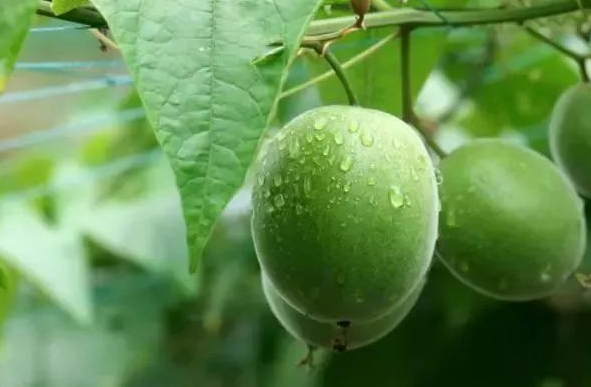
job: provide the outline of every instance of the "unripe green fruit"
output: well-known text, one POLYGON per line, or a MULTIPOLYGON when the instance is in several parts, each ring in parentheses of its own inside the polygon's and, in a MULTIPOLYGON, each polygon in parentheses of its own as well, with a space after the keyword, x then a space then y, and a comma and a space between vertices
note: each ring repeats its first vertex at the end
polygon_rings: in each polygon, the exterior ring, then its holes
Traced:
POLYGON ((550 123, 550 146, 553 157, 562 170, 566 172, 582 195, 591 198, 591 84, 587 83, 571 87, 562 94, 554 108, 550 123))
POLYGON ((547 159, 531 150, 496 139, 475 141, 458 149, 442 161, 440 168, 443 179, 441 186, 442 207, 438 250, 443 261, 458 278, 482 293, 496 298, 515 301, 535 299, 549 295, 572 274, 581 261, 586 244, 585 225, 582 202, 568 179, 547 159))
POLYGON ((306 112, 287 124, 270 144, 264 157, 253 192, 252 232, 259 262, 282 297, 297 310, 318 320, 330 322, 348 321, 353 323, 373 320, 384 315, 402 301, 418 284, 430 264, 436 238, 438 197, 435 176, 429 156, 421 140, 414 130, 400 120, 386 113, 357 107, 327 106, 306 112))
POLYGON ((262 275, 263 290, 267 301, 274 315, 285 329, 294 337, 310 345, 322 347, 340 352, 363 347, 381 339, 394 329, 407 315, 416 303, 423 288, 422 282, 399 305, 382 317, 368 323, 353 324, 345 329, 333 323, 321 322, 315 320, 302 314, 293 308, 282 299, 264 273, 262 275))

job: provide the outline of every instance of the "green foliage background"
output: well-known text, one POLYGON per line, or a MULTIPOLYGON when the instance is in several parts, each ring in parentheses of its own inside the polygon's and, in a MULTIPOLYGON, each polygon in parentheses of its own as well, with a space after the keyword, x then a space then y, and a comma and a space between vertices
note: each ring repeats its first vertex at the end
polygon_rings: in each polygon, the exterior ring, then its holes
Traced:
MULTIPOLYGON (((187 249, 181 202, 170 167, 164 158, 117 52, 101 52, 95 39, 85 30, 30 32, 10 83, 0 101, 0 319, 5 319, 0 352, 0 386, 13 387, 146 387, 233 386, 260 387, 319 386, 474 387, 586 387, 591 385, 591 295, 573 279, 552 299, 520 304, 498 302, 479 296, 452 277, 435 261, 419 303, 397 330, 375 345, 343 355, 318 354, 318 366, 310 373, 293 365, 305 354, 305 346, 289 337, 273 318, 262 297, 258 269, 249 232, 249 177, 216 224, 197 275, 187 274, 187 249), (23 136, 61 132, 65 124, 78 129, 8 149, 2 147, 23 136), (104 86, 65 92, 71 84, 91 81, 104 86), (26 94, 50 87, 62 87, 60 94, 26 94), (57 66, 36 67, 29 64, 59 62, 57 66), (87 67, 73 67, 78 60, 93 64, 87 67)), ((557 52, 528 36, 518 25, 418 30, 412 39, 412 81, 416 110, 426 119, 440 122, 436 139, 449 150, 474 137, 504 137, 530 146, 547 155, 547 120, 551 108, 560 93, 578 80, 576 67, 557 52)), ((400 92, 398 43, 392 40, 367 60, 347 70, 363 105, 400 114, 400 92)), ((347 102, 339 84, 333 78, 280 101, 277 114, 266 136, 302 111, 319 105, 347 102)), ((327 70, 325 62, 312 54, 299 55, 290 68, 284 91, 327 70)), ((354 33, 333 46, 333 52, 344 62, 385 36, 388 30, 354 33)), ((555 37, 582 51, 589 50, 588 40, 574 36, 571 19, 542 20, 542 28, 555 27, 555 37)), ((500 5, 501 1, 439 0, 432 4, 448 7, 500 5)), ((342 1, 319 8, 318 19, 347 12, 342 1)), ((33 21, 33 28, 61 27, 69 24, 38 17, 33 21)), ((580 272, 591 273, 590 252, 580 272)))

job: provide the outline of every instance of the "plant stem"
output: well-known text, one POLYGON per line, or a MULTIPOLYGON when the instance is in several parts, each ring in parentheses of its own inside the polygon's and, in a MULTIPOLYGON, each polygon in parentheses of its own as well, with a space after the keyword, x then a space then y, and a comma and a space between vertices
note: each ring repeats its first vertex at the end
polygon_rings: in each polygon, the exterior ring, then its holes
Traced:
MULTIPOLYGON (((342 69, 347 69, 366 59, 381 48, 394 39, 395 35, 392 34, 387 36, 374 44, 365 50, 361 52, 347 61, 341 64, 342 69)), ((285 98, 293 95, 305 89, 330 78, 335 75, 335 71, 331 69, 299 85, 284 91, 280 96, 280 98, 285 98)))
POLYGON ((90 26, 98 28, 107 26, 107 23, 100 13, 95 8, 90 6, 77 8, 62 15, 55 15, 51 8, 51 2, 44 0, 39 0, 37 7, 37 14, 44 16, 55 18, 90 26))
MULTIPOLYGON (((368 14, 365 19, 365 28, 373 28, 408 25, 415 27, 457 27, 511 22, 518 23, 533 19, 567 13, 581 9, 576 0, 553 0, 529 7, 501 8, 488 8, 450 11, 440 11, 441 16, 445 17, 445 21, 439 16, 428 10, 423 10, 406 8, 368 14)), ((318 35, 330 33, 351 24, 354 18, 350 17, 340 17, 315 21, 311 23, 307 31, 307 35, 318 35)), ((585 0, 583 6, 587 9, 591 9, 591 0, 585 0)))
POLYGON ((392 6, 384 0, 372 0, 372 6, 379 11, 385 11, 394 9, 394 7, 392 6))
POLYGON ((347 95, 348 101, 350 105, 355 106, 359 105, 358 100, 344 71, 344 70, 336 57, 328 49, 324 52, 324 56, 327 62, 331 67, 342 85, 347 95))
MULTIPOLYGON (((527 20, 573 12, 582 9, 591 9, 591 0, 552 0, 529 7, 501 8, 489 8, 439 11, 440 15, 436 15, 430 10, 405 8, 367 14, 365 18, 365 28, 373 28, 408 25, 415 27, 456 27, 509 22, 521 23, 527 20)), ((40 0, 36 10, 38 14, 96 27, 106 27, 106 21, 95 8, 91 7, 78 8, 62 15, 57 16, 51 10, 49 1, 40 0)), ((334 33, 334 31, 339 31, 355 22, 355 17, 342 17, 313 21, 308 28, 307 35, 318 35, 334 33)))
POLYGON ((315 50, 319 55, 325 58, 327 62, 334 72, 341 83, 347 95, 348 99, 350 105, 355 106, 359 105, 357 98, 345 73, 343 68, 336 57, 331 53, 327 46, 321 43, 302 43, 302 47, 310 48, 315 50))
POLYGON ((431 134, 423 126, 419 119, 416 115, 413 108, 413 100, 411 84, 411 67, 410 58, 411 42, 410 42, 412 27, 406 26, 400 27, 400 50, 401 72, 402 113, 402 117, 404 121, 414 126, 422 135, 427 144, 439 157, 443 158, 447 155, 443 150, 434 140, 431 134))
POLYGON ((564 46, 547 36, 539 32, 533 28, 526 26, 524 28, 530 35, 539 40, 545 43, 556 50, 575 61, 579 68, 581 77, 584 82, 589 82, 589 76, 586 70, 586 60, 589 59, 589 55, 582 55, 564 46))

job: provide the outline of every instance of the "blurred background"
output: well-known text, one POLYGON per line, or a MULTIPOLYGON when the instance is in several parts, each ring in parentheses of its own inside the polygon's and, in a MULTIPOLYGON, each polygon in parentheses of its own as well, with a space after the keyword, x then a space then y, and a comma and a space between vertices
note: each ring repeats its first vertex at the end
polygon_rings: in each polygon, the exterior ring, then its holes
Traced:
MULTIPOLYGON (((591 387, 591 294, 574 279, 549 300, 525 303, 501 303, 479 295, 452 278, 438 262, 434 262, 424 293, 406 320, 386 338, 366 348, 344 354, 320 354, 312 371, 294 366, 306 353, 305 345, 290 337, 278 324, 264 301, 249 229, 250 204, 249 179, 219 219, 197 276, 188 276, 184 228, 175 182, 145 119, 144 112, 118 52, 102 48, 90 31, 68 23, 37 17, 4 95, 0 96, 0 284, 0 321, 3 325, 0 341, 0 387, 288 387, 292 386, 501 387, 591 387)), ((412 38, 412 80, 418 114, 436 131, 436 138, 447 151, 475 137, 505 137, 548 155, 547 120, 559 93, 578 81, 577 66, 515 25, 456 29, 420 29, 412 38)), ((346 70, 363 105, 399 114, 400 108, 398 45, 387 29, 352 34, 331 48, 343 63, 356 62, 346 70), (366 50, 375 51, 366 60, 366 50)), ((266 137, 297 114, 323 104, 346 103, 344 92, 333 77, 304 88, 299 86, 328 70, 324 61, 304 52, 292 66, 276 120, 266 137)), ((574 14, 533 24, 575 50, 586 53, 590 48, 588 15, 574 14)), ((348 11, 341 5, 326 5, 317 17, 336 16, 348 11)), ((432 1, 433 6, 464 6, 465 0, 432 1)), ((590 252, 579 272, 591 273, 590 252)), ((493 1, 471 1, 471 5, 498 3, 493 1)))

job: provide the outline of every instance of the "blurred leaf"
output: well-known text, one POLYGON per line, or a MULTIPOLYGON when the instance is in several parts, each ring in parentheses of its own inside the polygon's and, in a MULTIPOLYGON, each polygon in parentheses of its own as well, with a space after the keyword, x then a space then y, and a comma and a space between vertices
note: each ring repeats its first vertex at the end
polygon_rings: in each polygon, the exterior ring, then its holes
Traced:
POLYGON ((153 0, 133 3, 110 0, 93 1, 107 20, 135 79, 137 89, 146 107, 147 114, 160 142, 172 165, 178 180, 188 232, 191 266, 196 267, 216 219, 232 196, 242 184, 259 142, 259 138, 271 119, 287 68, 308 23, 321 0, 283 0, 248 2, 213 0, 190 3, 177 2, 169 3, 153 0), (253 66, 251 61, 268 50, 268 44, 281 39, 287 49, 281 57, 260 67, 253 66))
POLYGON ((18 283, 18 276, 12 269, 8 267, 0 260, 0 345, 2 342, 2 332, 5 320, 10 311, 16 294, 18 283))
POLYGON ((6 262, 17 271, 25 279, 32 283, 81 323, 88 323, 91 319, 91 305, 87 262, 80 238, 67 228, 47 224, 43 218, 23 203, 13 202, 1 202, 0 207, 0 253, 6 262))
POLYGON ((165 307, 172 300, 169 289, 146 274, 123 272, 102 277, 93 291, 97 304, 95 321, 91 326, 78 326, 52 306, 24 294, 19 297, 18 307, 7 323, 5 346, 0 362, 0 385, 8 387, 82 387, 119 387, 124 385, 131 374, 146 366, 149 361, 160 353, 160 340, 163 335, 163 325, 160 316, 165 307))
POLYGON ((74 9, 91 3, 87 0, 53 0, 51 6, 52 11, 57 15, 60 15, 74 9))
POLYGON ((3 0, 0 4, 0 93, 4 90, 9 75, 12 71, 16 58, 19 53, 22 44, 26 36, 36 8, 37 0, 20 0, 16 1, 10 0, 3 0))
POLYGON ((75 165, 63 164, 57 172, 54 184, 59 186, 63 182, 88 177, 85 184, 61 191, 56 197, 58 215, 61 220, 80 235, 86 235, 117 256, 128 260, 145 269, 173 279, 186 292, 193 293, 196 289, 196 278, 186 270, 186 261, 187 251, 184 226, 179 198, 169 166, 162 158, 125 183, 133 184, 135 179, 141 179, 146 183, 142 190, 124 200, 111 196, 103 196, 100 190, 100 182, 92 182, 88 170, 75 165))

